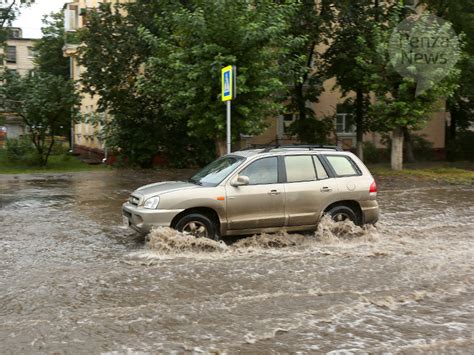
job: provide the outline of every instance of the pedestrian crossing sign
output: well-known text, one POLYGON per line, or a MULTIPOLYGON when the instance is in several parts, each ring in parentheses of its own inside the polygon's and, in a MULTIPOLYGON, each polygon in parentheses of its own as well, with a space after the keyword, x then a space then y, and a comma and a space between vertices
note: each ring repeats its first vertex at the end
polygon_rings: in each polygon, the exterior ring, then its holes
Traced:
POLYGON ((235 66, 228 66, 224 68, 223 68, 221 72, 222 74, 222 101, 227 101, 231 100, 235 98, 236 90, 236 86, 235 77, 236 73, 235 66))

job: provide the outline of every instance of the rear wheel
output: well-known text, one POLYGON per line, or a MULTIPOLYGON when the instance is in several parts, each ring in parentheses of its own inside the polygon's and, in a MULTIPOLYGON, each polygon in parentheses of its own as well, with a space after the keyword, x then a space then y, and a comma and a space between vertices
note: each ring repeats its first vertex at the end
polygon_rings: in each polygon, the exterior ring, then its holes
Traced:
POLYGON ((355 224, 360 226, 361 222, 360 218, 356 212, 351 208, 346 206, 336 206, 325 212, 336 222, 340 222, 348 220, 352 221, 355 224))
POLYGON ((206 216, 198 213, 192 213, 182 217, 176 224, 175 229, 181 232, 184 232, 192 235, 198 238, 203 238, 201 237, 217 240, 219 239, 216 226, 212 220, 206 216))

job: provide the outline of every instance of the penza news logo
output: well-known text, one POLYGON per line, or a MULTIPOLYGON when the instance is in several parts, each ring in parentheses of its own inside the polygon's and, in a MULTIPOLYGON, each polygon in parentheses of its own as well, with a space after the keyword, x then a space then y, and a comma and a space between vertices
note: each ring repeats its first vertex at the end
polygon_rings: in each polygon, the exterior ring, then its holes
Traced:
POLYGON ((431 88, 447 76, 448 76, 460 58, 461 52, 461 46, 460 41, 453 29, 451 23, 428 13, 414 13, 397 25, 391 35, 388 49, 391 63, 397 72, 404 77, 413 78, 417 82, 416 95, 418 96, 431 88))

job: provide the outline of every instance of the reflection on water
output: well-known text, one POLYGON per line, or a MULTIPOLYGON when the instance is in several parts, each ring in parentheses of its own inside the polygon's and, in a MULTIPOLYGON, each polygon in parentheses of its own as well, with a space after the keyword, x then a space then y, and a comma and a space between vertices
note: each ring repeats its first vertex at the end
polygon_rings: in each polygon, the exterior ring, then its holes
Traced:
POLYGON ((30 175, 18 178, 0 176, 0 339, 3 353, 123 353, 172 351, 209 352, 350 352, 467 353, 473 348, 474 310, 473 302, 474 256, 473 188, 429 185, 405 186, 400 181, 380 182, 381 221, 376 227, 359 228, 349 223, 336 224, 325 220, 315 233, 259 235, 221 243, 192 238, 169 229, 156 230, 144 241, 121 225, 120 207, 131 191, 145 183, 188 177, 192 171, 162 171, 157 173, 105 172, 52 175, 30 175))

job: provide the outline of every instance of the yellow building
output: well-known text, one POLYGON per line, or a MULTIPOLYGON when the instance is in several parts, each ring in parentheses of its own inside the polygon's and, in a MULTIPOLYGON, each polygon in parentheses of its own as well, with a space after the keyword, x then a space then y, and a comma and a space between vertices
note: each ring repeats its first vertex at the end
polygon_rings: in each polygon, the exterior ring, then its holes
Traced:
MULTIPOLYGON (((89 123, 94 116, 97 115, 97 104, 98 98, 83 94, 80 110, 83 122, 74 125, 72 133, 74 151, 95 158, 103 158, 107 153, 105 147, 105 143, 100 138, 100 134, 103 128, 101 125, 96 125, 89 123)), ((64 7, 65 13, 65 21, 66 43, 63 49, 64 55, 70 58, 71 76, 78 84, 78 90, 81 90, 80 77, 81 73, 84 69, 78 64, 77 51, 80 45, 75 38, 75 32, 86 24, 84 14, 87 9, 97 8, 100 3, 121 3, 128 2, 128 0, 79 0, 66 3, 64 7)))
MULTIPOLYGON (((35 55, 34 50, 35 39, 23 38, 21 28, 9 28, 9 37, 3 51, 4 57, 3 66, 6 70, 14 72, 22 76, 27 74, 34 69, 34 59, 35 55)), ((2 138, 0 138, 0 147, 2 147, 3 143, 6 138, 18 138, 22 136, 26 133, 26 128, 22 121, 19 117, 4 112, 5 122, 4 126, 0 127, 0 134, 2 138)))

